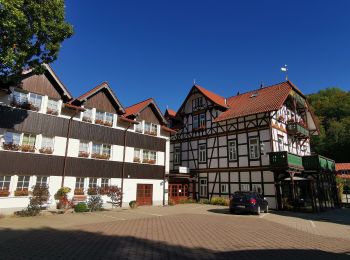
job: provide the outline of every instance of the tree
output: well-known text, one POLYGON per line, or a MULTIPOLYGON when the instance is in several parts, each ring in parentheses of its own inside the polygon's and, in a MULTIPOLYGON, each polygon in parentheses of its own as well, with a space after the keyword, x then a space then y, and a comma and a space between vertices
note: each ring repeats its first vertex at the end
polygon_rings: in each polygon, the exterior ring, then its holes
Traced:
POLYGON ((61 46, 61 42, 73 35, 73 29, 71 25, 65 21, 65 13, 64 0, 0 0, 0 84, 6 85, 13 84, 18 84, 23 78, 23 70, 27 70, 31 69, 33 73, 40 74, 44 72, 43 63, 49 64, 56 60, 61 46))
POLYGON ((348 162, 350 159, 349 155, 350 145, 350 93, 337 88, 327 88, 329 89, 322 90, 315 94, 309 95, 308 98, 310 104, 318 117, 320 121, 320 135, 312 138, 312 142, 314 151, 320 154, 324 155, 333 159, 337 162, 348 162))

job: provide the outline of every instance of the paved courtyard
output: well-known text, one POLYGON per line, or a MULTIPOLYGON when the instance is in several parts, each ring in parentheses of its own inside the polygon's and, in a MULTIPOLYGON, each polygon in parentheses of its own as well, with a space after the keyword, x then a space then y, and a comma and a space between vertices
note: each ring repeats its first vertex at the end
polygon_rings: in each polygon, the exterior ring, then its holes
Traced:
POLYGON ((318 215, 306 214, 289 214, 271 213, 258 216, 250 215, 229 215, 226 207, 195 204, 167 207, 143 207, 133 210, 128 209, 79 214, 71 214, 25 218, 6 217, 0 219, 0 259, 253 259, 350 259, 350 210, 339 210, 318 215))

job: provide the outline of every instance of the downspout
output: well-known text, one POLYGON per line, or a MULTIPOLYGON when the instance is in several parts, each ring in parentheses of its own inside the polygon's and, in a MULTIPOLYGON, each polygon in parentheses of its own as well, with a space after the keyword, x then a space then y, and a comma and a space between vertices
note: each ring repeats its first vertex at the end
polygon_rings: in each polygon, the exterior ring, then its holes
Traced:
POLYGON ((69 140, 71 128, 71 124, 73 120, 73 119, 77 114, 78 110, 76 109, 74 113, 70 118, 68 122, 68 126, 66 138, 66 142, 65 153, 63 165, 63 170, 61 183, 61 187, 64 187, 64 181, 66 173, 67 161, 68 154, 69 140))
MULTIPOLYGON (((167 156, 166 158, 167 152, 167 142, 165 142, 165 146, 164 159, 164 165, 165 169, 164 167, 163 182, 163 206, 165 206, 165 192, 166 176, 166 168, 167 156)), ((170 146, 170 143, 169 144, 170 146)))
POLYGON ((124 139, 123 156, 122 167, 121 190, 121 196, 120 207, 122 207, 123 199, 123 190, 124 182, 125 166, 126 149, 126 147, 127 133, 130 128, 132 124, 133 123, 129 123, 128 127, 124 130, 124 139))

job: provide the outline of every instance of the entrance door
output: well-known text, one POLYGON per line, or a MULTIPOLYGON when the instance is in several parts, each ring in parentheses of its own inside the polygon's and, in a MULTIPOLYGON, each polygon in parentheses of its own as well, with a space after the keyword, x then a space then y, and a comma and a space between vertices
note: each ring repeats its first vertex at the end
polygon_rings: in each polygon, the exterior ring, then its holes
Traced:
POLYGON ((137 184, 137 190, 136 201, 139 206, 146 205, 152 205, 153 186, 153 184, 137 184))
POLYGON ((189 195, 188 190, 188 184, 169 184, 169 199, 173 201, 172 202, 176 204, 180 202, 179 201, 183 200, 187 200, 189 195))

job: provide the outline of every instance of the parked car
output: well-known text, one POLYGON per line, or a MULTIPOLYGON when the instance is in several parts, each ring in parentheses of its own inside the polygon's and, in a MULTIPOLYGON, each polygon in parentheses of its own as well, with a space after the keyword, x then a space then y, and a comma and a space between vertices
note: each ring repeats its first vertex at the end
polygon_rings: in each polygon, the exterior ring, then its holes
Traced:
POLYGON ((230 213, 248 212, 257 214, 259 215, 262 211, 266 213, 268 212, 268 204, 267 200, 258 193, 257 192, 245 191, 238 191, 234 193, 230 199, 230 206, 229 204, 230 213))

